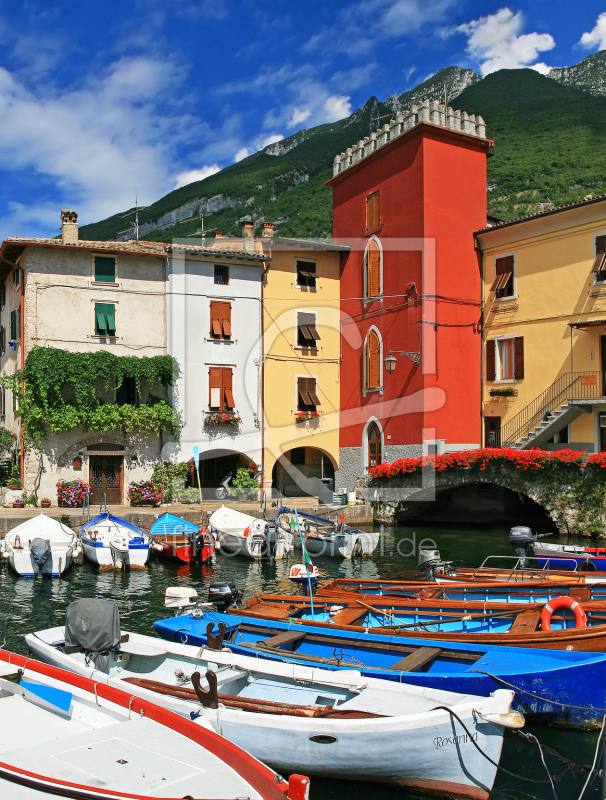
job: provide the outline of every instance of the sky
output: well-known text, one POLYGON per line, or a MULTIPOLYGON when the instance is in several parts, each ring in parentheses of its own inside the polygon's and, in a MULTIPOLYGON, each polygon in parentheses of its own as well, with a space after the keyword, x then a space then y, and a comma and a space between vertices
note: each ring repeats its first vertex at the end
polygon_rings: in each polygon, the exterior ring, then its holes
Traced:
POLYGON ((150 204, 175 188, 199 180, 296 131, 346 117, 373 95, 380 99, 409 90, 443 67, 454 65, 473 69, 482 75, 504 68, 531 67, 546 75, 550 68, 571 65, 606 47, 606 1, 537 0, 509 3, 486 0, 308 0, 304 3, 260 0, 157 0, 53 2, 49 0, 0 2, 0 241, 8 236, 55 236, 60 230, 60 208, 77 209, 80 224, 94 222, 134 206, 150 204))

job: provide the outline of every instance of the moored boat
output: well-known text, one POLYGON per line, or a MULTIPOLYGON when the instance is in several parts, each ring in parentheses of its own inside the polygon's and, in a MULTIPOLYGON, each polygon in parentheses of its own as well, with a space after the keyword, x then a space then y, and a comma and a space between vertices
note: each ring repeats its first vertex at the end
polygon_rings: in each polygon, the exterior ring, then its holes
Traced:
MULTIPOLYGON (((301 533, 306 548, 309 554, 316 556, 329 556, 350 559, 354 556, 367 556, 372 554, 376 548, 379 541, 380 535, 375 532, 363 531, 346 525, 342 520, 338 522, 302 511, 297 511, 301 533)), ((293 543, 295 548, 301 549, 301 542, 296 525, 295 510, 284 506, 278 509, 276 516, 276 522, 283 532, 292 536, 293 543)))
POLYGON ((2 555, 9 563, 13 570, 23 577, 35 577, 39 575, 46 577, 59 577, 72 565, 74 559, 79 553, 78 537, 75 532, 61 522, 46 516, 42 512, 37 516, 29 519, 7 532, 0 545, 2 555))
POLYGON ((286 534, 275 525, 266 521, 226 507, 223 505, 209 517, 209 524, 211 532, 216 538, 218 548, 226 555, 240 555, 251 559, 268 558, 281 559, 293 549, 291 533, 286 534))
POLYGON ((366 678, 354 670, 337 673, 308 666, 290 665, 195 646, 178 644, 132 633, 110 653, 105 670, 94 669, 83 652, 66 652, 64 628, 55 628, 26 636, 29 649, 44 661, 151 700, 189 718, 209 723, 226 737, 280 771, 401 784, 464 797, 488 797, 497 768, 486 761, 468 739, 468 735, 498 764, 501 747, 502 726, 519 727, 524 723, 522 715, 509 711, 514 692, 498 689, 492 697, 474 697, 366 678), (454 734, 460 747, 452 746, 454 734), (451 712, 466 726, 468 734, 451 712))
POLYGON ((87 559, 103 568, 128 569, 144 569, 148 563, 151 541, 148 533, 141 528, 108 512, 104 511, 83 525, 80 531, 80 537, 84 555, 87 559))
POLYGON ((215 548, 214 537, 203 528, 168 512, 159 516, 150 526, 149 533, 155 543, 161 547, 160 553, 165 557, 172 558, 185 563, 197 560, 204 562, 208 561, 212 558, 215 548))
POLYGON ((606 681, 606 654, 513 647, 415 638, 404 632, 390 635, 370 629, 340 628, 308 624, 299 620, 279 621, 206 611, 196 612, 154 622, 154 628, 165 640, 206 646, 209 632, 215 636, 221 623, 225 626, 225 643, 233 653, 333 670, 358 670, 365 676, 463 693, 487 696, 497 688, 509 688, 516 692, 515 708, 523 713, 529 721, 573 728, 600 727, 605 711, 604 688, 606 681))
POLYGON ((0 770, 0 789, 4 797, 31 800, 61 796, 89 800, 144 800, 148 798, 191 798, 201 799, 247 797, 251 800, 284 800, 304 797, 308 780, 298 776, 288 784, 278 775, 248 754, 216 734, 209 726, 198 725, 129 692, 2 650, 0 654, 0 770))

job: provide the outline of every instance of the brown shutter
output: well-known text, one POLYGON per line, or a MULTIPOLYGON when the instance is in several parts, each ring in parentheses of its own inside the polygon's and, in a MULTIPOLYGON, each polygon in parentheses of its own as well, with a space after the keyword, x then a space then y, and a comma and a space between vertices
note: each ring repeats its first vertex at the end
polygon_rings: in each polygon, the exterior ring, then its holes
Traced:
POLYGON ((606 257, 606 252, 598 252, 594 260, 591 272, 596 273, 602 271, 606 257))
POLYGON ((380 293, 380 252, 378 244, 374 240, 370 240, 367 252, 367 296, 372 297, 377 297, 380 293))
POLYGON ((514 364, 514 376, 516 379, 520 379, 524 378, 524 337, 516 337, 514 340, 514 355, 515 359, 514 364))
POLYGON ((367 338, 367 388, 374 389, 380 387, 380 344, 379 339, 374 331, 369 331, 367 338))
POLYGON ((223 336, 227 338, 231 337, 231 303, 227 302, 220 304, 223 306, 222 311, 222 322, 223 336))
POLYGON ((377 229, 380 225, 380 191, 377 191, 367 196, 367 230, 370 231, 377 229))
POLYGON ((223 368, 222 371, 223 386, 224 404, 224 408, 229 409, 235 409, 235 404, 232 391, 232 368, 223 368))
POLYGON ((210 306, 210 325, 211 335, 217 337, 221 336, 221 323, 220 306, 221 304, 215 301, 211 301, 210 306))
POLYGON ((496 274, 495 279, 491 287, 490 291, 496 291, 505 288, 512 275, 514 267, 514 256, 506 256, 495 260, 495 270, 496 274))
POLYGON ((311 399, 309 396, 307 389, 307 378, 299 377, 298 380, 298 402, 299 406, 308 406, 312 404, 311 399))
POLYGON ((209 372, 209 408, 213 408, 222 409, 222 368, 218 367, 210 367, 209 372))
POLYGON ((321 404, 316 391, 316 378, 307 378, 307 384, 308 392, 311 402, 315 406, 319 406, 321 404))
POLYGON ((606 235, 601 235, 596 237, 595 242, 596 254, 602 252, 606 252, 606 235))
POLYGON ((486 381, 495 381, 496 377, 495 354, 495 346, 496 344, 494 340, 488 340, 486 343, 486 381))

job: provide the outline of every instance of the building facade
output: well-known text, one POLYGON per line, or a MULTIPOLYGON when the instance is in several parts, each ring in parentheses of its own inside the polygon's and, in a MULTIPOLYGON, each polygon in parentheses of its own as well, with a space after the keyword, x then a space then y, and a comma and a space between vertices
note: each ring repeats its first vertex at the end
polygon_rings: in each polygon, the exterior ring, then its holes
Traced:
POLYGON ((486 446, 539 447, 545 449, 569 448, 594 452, 606 450, 606 198, 597 198, 478 231, 475 237, 482 259, 483 281, 484 352, 483 441, 486 446))
POLYGON ((336 482, 351 489, 368 467, 386 460, 479 447, 481 398, 480 271, 472 233, 476 224, 486 225, 486 159, 491 147, 482 118, 426 101, 335 158, 333 178, 326 183, 333 188, 333 230, 336 243, 349 245, 352 250, 342 256, 341 284, 342 350, 340 430, 340 468, 336 482))

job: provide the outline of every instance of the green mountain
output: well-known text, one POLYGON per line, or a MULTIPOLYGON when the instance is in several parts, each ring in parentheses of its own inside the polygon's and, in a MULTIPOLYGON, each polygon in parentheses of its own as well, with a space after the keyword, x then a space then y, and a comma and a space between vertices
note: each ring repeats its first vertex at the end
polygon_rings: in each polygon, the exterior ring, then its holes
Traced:
MULTIPOLYGON (((488 212, 507 220, 541 210, 541 204, 553 203, 559 205, 606 192, 603 169, 606 122, 606 101, 599 90, 606 71, 606 54, 599 53, 566 70, 552 70, 548 78, 531 69, 499 71, 481 79, 475 72, 454 67, 443 69, 415 89, 382 102, 373 97, 345 120, 301 131, 209 177, 169 193, 139 214, 140 238, 165 241, 200 235, 202 210, 205 231, 221 230, 225 235, 239 235, 241 218, 273 221, 280 236, 315 237, 331 235, 332 192, 323 183, 331 176, 333 157, 389 120, 393 113, 426 98, 441 100, 446 92, 450 106, 483 116, 490 132, 494 129, 495 153, 488 163, 488 212)), ((123 233, 125 211, 103 221, 80 227, 80 238, 102 240, 133 237, 123 233)))

